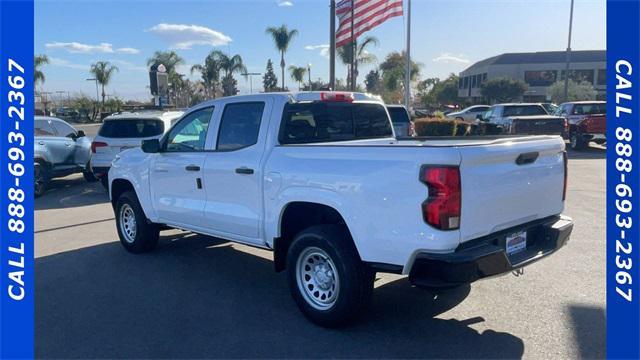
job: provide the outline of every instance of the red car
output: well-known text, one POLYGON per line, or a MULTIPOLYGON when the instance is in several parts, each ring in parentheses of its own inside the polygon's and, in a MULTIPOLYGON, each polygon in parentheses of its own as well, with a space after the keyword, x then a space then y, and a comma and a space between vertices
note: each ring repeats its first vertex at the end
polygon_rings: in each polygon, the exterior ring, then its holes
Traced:
POLYGON ((571 149, 578 150, 588 147, 589 142, 594 142, 598 144, 602 144, 606 143, 606 102, 602 101, 581 101, 579 102, 569 102, 561 104, 556 111, 556 115, 565 117, 569 125, 569 137, 571 149))

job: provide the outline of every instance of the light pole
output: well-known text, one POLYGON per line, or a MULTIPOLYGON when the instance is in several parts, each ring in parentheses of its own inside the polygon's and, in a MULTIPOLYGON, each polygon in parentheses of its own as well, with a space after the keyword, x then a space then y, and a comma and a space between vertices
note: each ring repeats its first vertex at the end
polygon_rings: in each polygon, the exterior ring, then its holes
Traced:
POLYGON ((252 77, 255 75, 259 76, 262 73, 250 73, 246 72, 241 74, 242 75, 246 77, 249 77, 250 83, 250 93, 253 93, 252 81, 252 77))
POLYGON ((309 62, 307 66, 308 72, 308 77, 309 87, 309 91, 310 91, 314 90, 312 89, 311 74, 311 70, 312 64, 310 63, 309 62))
POLYGON ((571 46, 572 28, 573 14, 574 4, 574 0, 571 0, 570 13, 569 26, 568 39, 568 43, 566 53, 566 60, 564 88, 564 96, 563 98, 566 103, 568 100, 568 92, 569 70, 571 58, 571 46))

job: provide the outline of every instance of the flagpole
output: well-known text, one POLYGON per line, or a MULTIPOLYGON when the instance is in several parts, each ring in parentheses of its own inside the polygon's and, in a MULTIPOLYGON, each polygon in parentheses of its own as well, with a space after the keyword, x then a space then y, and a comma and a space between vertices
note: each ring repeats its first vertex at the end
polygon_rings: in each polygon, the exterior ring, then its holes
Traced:
POLYGON ((406 58, 405 81, 405 88, 404 101, 407 111, 410 111, 410 99, 411 91, 410 87, 411 69, 411 64, 410 47, 411 43, 410 39, 411 25, 411 0, 407 0, 407 12, 406 35, 406 58))
POLYGON ((354 35, 354 26, 355 4, 356 0, 351 0, 351 52, 350 75, 351 73, 350 86, 351 90, 355 92, 355 83, 354 79, 356 51, 356 45, 354 35))
POLYGON ((335 90, 335 56, 336 54, 335 29, 336 7, 335 0, 331 0, 330 3, 330 67, 329 86, 331 90, 335 90))

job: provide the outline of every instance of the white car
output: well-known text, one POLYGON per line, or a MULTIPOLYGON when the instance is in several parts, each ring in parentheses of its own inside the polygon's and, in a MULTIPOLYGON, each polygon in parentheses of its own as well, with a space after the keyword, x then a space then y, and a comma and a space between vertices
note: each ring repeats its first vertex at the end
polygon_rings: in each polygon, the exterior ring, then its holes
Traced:
POLYGON ((335 92, 261 93, 207 101, 189 110, 162 139, 145 140, 141 148, 124 151, 114 161, 108 176, 118 235, 124 248, 133 253, 149 252, 158 244, 159 232, 166 225, 274 251, 275 271, 286 270, 291 293, 299 308, 312 321, 323 326, 340 326, 363 312, 372 294, 376 271, 406 274, 414 285, 428 287, 453 287, 519 269, 555 252, 567 243, 574 223, 563 214, 567 180, 565 144, 560 136, 540 136, 443 139, 396 139, 384 104, 364 94, 335 92))
POLYGON ((100 128, 91 145, 91 168, 95 177, 100 179, 106 184, 106 176, 113 160, 117 154, 126 149, 140 146, 142 141, 144 140, 162 137, 170 129, 173 124, 183 113, 183 111, 144 111, 140 112, 127 112, 115 114, 105 118, 100 128))
POLYGON ((475 122, 477 115, 482 114, 488 110, 491 107, 487 105, 475 105, 466 108, 460 111, 449 113, 445 116, 450 119, 461 120, 469 122, 475 122))

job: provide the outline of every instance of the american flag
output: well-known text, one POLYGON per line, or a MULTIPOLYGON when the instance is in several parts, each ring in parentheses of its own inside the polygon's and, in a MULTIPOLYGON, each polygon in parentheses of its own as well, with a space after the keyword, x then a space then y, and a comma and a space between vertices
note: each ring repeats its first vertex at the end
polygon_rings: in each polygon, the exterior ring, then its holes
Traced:
POLYGON ((347 45, 351 40, 351 7, 355 1, 354 16, 354 28, 353 32, 356 39, 363 33, 375 27, 390 18, 403 15, 403 0, 342 0, 336 4, 336 14, 339 20, 339 27, 336 33, 336 47, 347 45))

